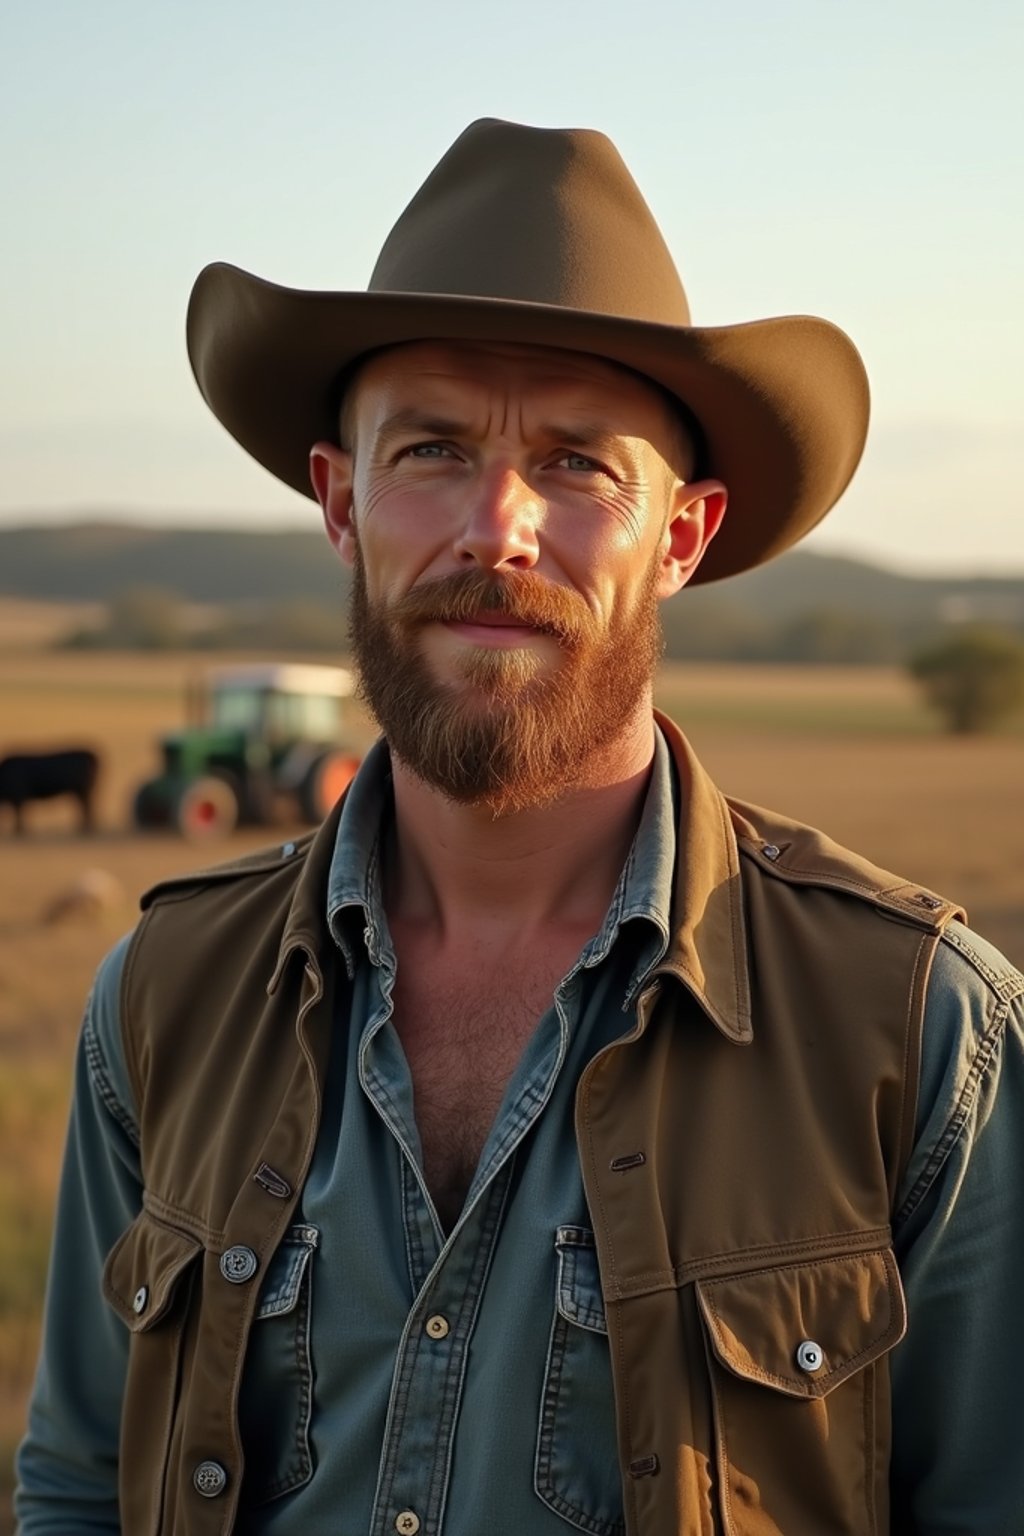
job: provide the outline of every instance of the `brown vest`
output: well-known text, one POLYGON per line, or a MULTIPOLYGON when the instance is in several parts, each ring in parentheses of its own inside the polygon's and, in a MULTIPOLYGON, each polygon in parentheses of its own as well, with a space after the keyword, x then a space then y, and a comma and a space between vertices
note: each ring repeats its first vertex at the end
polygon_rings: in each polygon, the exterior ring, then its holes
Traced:
MULTIPOLYGON (((906 1327, 902 1289, 891 1250, 890 1212, 913 1132, 921 1014, 932 952, 955 907, 868 864, 806 827, 721 797, 672 723, 662 720, 680 775, 682 798, 672 944, 642 996, 632 1034, 591 1060, 577 1088, 576 1135, 605 1294, 628 1536, 862 1536, 888 1531, 889 1352, 906 1327)), ((313 838, 151 891, 125 968, 121 1003, 125 1049, 141 1122, 144 1209, 108 1257, 104 1292, 132 1333, 121 1447, 122 1524, 127 1536, 218 1536, 234 1527, 243 1472, 236 1399, 259 1285, 226 1278, 220 1262, 229 1249, 251 1249, 261 1274, 292 1219, 315 1143, 332 1021, 345 1017, 345 971, 324 926, 325 889, 338 811, 313 838)))

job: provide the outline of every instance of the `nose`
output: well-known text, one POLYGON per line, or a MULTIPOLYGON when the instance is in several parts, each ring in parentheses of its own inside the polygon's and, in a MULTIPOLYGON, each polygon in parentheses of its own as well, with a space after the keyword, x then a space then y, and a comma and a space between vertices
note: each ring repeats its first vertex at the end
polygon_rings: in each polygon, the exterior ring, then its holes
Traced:
POLYGON ((461 565, 475 564, 485 569, 532 568, 539 558, 538 525, 543 512, 543 503, 536 493, 514 469, 497 469, 473 486, 462 526, 455 541, 455 553, 461 565))

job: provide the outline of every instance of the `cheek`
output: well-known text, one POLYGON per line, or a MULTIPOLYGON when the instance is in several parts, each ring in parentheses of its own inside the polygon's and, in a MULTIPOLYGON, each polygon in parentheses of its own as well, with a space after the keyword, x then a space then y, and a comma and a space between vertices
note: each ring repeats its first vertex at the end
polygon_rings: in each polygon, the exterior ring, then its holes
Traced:
POLYGON ((648 494, 634 494, 629 488, 612 494, 598 495, 559 507, 551 519, 552 533, 557 523, 560 536, 575 546, 580 558, 621 574, 641 563, 645 568, 659 542, 664 520, 648 494))
POLYGON ((402 517, 402 498, 382 477, 368 477, 357 473, 353 487, 353 503, 358 531, 364 542, 371 538, 386 536, 389 525, 402 517))
POLYGON ((393 536, 405 539, 416 534, 423 535, 433 530, 439 534, 451 531, 459 510, 459 488, 452 485, 450 477, 425 474, 416 477, 410 474, 371 471, 364 478, 357 474, 353 494, 359 523, 368 530, 372 528, 383 538, 393 536))
POLYGON ((615 575, 608 580, 607 606, 604 611, 610 626, 614 628, 631 625, 642 611, 647 611, 658 606, 658 581, 662 566, 660 548, 651 549, 645 545, 644 550, 633 550, 630 558, 615 567, 615 575))
POLYGON ((355 497, 355 532, 370 590, 403 586, 411 577, 416 577, 435 556, 442 543, 444 522, 432 498, 378 483, 357 487, 355 497))
POLYGON ((558 559, 566 575, 584 596, 595 615, 608 624, 633 611, 642 594, 646 593, 661 562, 661 549, 651 530, 643 530, 643 538, 636 538, 636 526, 627 520, 603 519, 588 521, 581 519, 576 522, 572 535, 562 539, 558 559))

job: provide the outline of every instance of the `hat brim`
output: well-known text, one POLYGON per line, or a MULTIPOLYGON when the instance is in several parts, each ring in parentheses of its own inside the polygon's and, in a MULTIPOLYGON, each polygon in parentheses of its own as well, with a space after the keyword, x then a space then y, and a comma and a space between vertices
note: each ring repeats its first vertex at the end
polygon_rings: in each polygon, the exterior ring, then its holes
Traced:
POLYGON ((188 355, 202 395, 218 419, 247 452, 285 484, 310 497, 309 449, 317 439, 337 439, 336 387, 340 374, 366 351, 417 340, 440 339, 530 343, 595 354, 646 375, 685 403, 703 430, 706 455, 701 471, 721 479, 729 491, 728 514, 693 578, 693 583, 716 581, 760 564, 788 549, 820 521, 846 488, 863 451, 869 412, 868 382, 859 354, 842 330, 816 317, 790 316, 713 328, 667 326, 531 303, 413 293, 308 291, 272 284, 229 264, 215 263, 201 271, 190 298, 187 323, 188 355))

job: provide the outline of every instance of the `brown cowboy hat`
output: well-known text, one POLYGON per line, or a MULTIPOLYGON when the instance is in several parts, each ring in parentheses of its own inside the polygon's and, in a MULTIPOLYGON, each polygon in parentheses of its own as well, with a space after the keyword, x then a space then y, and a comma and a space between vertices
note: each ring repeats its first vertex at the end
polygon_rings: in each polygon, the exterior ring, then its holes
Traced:
POLYGON ((711 581, 751 568, 790 547, 822 518, 846 488, 863 450, 868 416, 868 386, 860 355, 842 331, 820 319, 801 315, 712 328, 692 327, 681 281, 654 218, 613 144, 596 131, 541 129, 483 119, 464 130, 394 225, 365 292, 300 291, 275 285, 228 264, 212 264, 201 272, 192 291, 187 320, 188 353, 202 394, 218 419, 247 451, 283 482, 311 496, 307 456, 314 440, 337 439, 338 380, 359 356, 388 345, 439 338, 533 343, 597 354, 646 375, 683 402, 698 422, 705 440, 700 473, 718 476, 730 490, 729 512, 693 580, 711 581))

